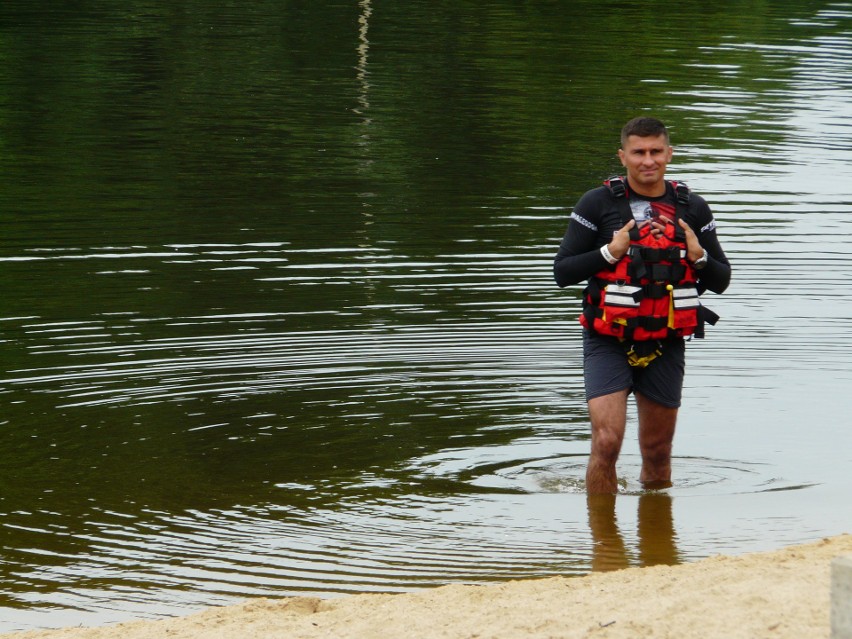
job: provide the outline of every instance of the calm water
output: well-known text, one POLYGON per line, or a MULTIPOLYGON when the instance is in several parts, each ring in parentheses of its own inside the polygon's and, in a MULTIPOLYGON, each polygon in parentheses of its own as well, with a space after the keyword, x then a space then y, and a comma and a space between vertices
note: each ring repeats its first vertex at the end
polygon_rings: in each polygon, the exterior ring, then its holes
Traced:
POLYGON ((568 574, 766 549, 851 531, 852 430, 849 423, 852 338, 852 228, 852 3, 799 0, 754 12, 753 2, 721 7, 689 1, 674 14, 661 2, 487 3, 225 3, 100 0, 61 11, 13 0, 0 7, 0 403, 0 632, 178 614, 251 596, 402 591, 447 583, 568 574), (675 486, 664 494, 642 493, 633 422, 621 461, 622 495, 587 503, 582 484, 588 441, 579 344, 579 288, 559 291, 551 279, 552 258, 578 195, 616 170, 617 131, 624 120, 646 111, 669 122, 677 152, 670 171, 710 200, 735 274, 730 290, 705 302, 723 318, 703 342, 690 342, 685 398, 676 441, 675 486))

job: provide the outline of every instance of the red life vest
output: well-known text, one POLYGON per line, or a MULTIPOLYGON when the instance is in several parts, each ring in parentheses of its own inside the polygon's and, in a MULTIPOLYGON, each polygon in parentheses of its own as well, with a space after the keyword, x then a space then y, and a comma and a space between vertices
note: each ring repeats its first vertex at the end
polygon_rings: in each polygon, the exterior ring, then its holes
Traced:
MULTIPOLYGON (((684 232, 677 223, 685 214, 688 205, 689 191, 685 184, 672 183, 678 198, 673 223, 666 221, 664 233, 657 238, 651 232, 651 223, 631 229, 631 243, 626 255, 615 264, 598 272, 591 280, 585 291, 584 310, 579 320, 584 327, 597 333, 635 342, 693 335, 703 338, 703 325, 705 320, 715 324, 714 314, 700 305, 696 271, 686 259, 687 250, 684 232)), ((624 223, 633 218, 623 180, 619 178, 612 178, 605 183, 612 191, 624 223)))

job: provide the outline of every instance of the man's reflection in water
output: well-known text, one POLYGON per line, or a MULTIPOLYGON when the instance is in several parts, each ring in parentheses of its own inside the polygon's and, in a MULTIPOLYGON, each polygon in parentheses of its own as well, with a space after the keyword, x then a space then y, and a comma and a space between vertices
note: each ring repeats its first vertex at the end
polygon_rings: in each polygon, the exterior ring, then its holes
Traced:
MULTIPOLYGON (((664 564, 672 565, 680 563, 672 514, 672 499, 669 494, 662 492, 648 492, 641 495, 638 501, 638 565, 645 566, 664 564)), ((609 571, 624 568, 630 565, 630 558, 616 520, 616 494, 592 494, 587 496, 589 523, 593 539, 592 571, 609 571)))

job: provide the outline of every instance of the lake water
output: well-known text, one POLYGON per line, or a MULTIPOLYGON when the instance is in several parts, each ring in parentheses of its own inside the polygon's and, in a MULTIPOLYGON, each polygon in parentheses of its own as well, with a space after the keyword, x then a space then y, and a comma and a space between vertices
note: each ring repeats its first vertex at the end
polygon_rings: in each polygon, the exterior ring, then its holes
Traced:
POLYGON ((14 0, 0 7, 0 350, 0 632, 173 615, 254 596, 406 591, 448 583, 560 575, 769 549, 851 531, 852 274, 852 3, 797 0, 774 4, 682 2, 675 13, 664 2, 487 3, 224 3, 103 0, 49 9, 14 0), (552 281, 551 262, 576 199, 619 168, 615 155, 622 122, 639 113, 652 113, 669 123, 677 153, 669 171, 711 202, 735 275, 727 293, 704 300, 723 320, 688 347, 688 371, 675 446, 674 487, 660 494, 641 491, 633 414, 619 470, 625 484, 617 498, 587 501, 582 488, 589 433, 582 387, 578 287, 560 291, 552 281))

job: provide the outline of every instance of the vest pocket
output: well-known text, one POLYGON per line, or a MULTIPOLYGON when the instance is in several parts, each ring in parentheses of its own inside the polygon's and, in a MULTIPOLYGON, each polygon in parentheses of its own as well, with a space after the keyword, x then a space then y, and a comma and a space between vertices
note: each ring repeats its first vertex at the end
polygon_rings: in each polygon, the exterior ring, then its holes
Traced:
POLYGON ((698 310, 701 305, 696 287, 684 287, 672 290, 672 302, 673 328, 678 329, 692 328, 698 325, 698 310))
POLYGON ((603 321, 613 323, 623 323, 627 320, 638 316, 643 287, 611 283, 606 286, 602 293, 603 321))

